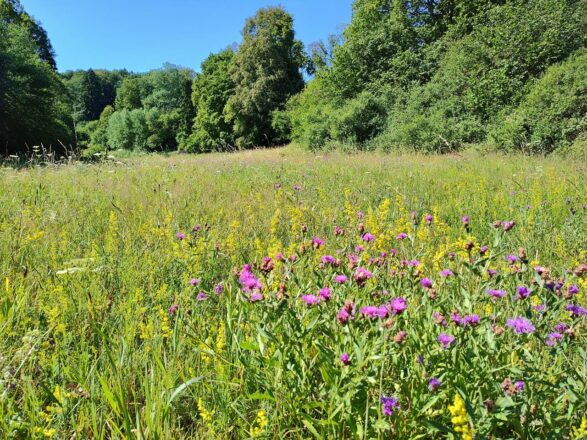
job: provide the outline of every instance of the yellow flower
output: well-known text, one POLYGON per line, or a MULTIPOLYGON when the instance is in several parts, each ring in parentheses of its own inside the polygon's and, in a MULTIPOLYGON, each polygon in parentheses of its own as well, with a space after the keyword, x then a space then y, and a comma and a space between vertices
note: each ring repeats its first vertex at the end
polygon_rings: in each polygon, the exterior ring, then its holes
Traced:
POLYGON ((260 436, 264 431, 267 425, 268 425, 268 421, 265 409, 260 409, 257 414, 253 426, 251 430, 251 436, 256 437, 260 436))
POLYGON ((474 436, 474 432, 469 421, 464 402, 459 393, 455 394, 453 405, 449 405, 448 409, 452 417, 451 420, 455 432, 458 432, 462 434, 462 440, 473 440, 474 436))
POLYGON ((583 416, 582 419, 580 426, 577 428, 573 428, 572 438, 575 439, 583 439, 587 438, 587 416, 583 416))

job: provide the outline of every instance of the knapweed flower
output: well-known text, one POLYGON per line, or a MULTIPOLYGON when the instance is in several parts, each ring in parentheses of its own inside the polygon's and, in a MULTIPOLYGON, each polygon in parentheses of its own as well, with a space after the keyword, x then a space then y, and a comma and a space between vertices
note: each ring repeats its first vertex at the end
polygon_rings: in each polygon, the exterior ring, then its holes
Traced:
POLYGON ((191 278, 189 282, 192 286, 196 286, 199 285, 200 281, 199 279, 193 278, 192 279, 191 278))
POLYGON ((447 325, 446 318, 440 313, 436 311, 434 311, 433 314, 433 319, 437 325, 445 326, 447 325))
POLYGON ((454 336, 447 334, 442 333, 438 335, 437 340, 437 341, 441 343, 443 348, 446 349, 454 342, 455 338, 454 336))
POLYGON ((348 366, 350 363, 350 357, 348 353, 342 353, 339 358, 341 363, 345 366, 348 366))
POLYGON ((256 291, 252 293, 249 298, 250 302, 254 302, 261 301, 264 299, 264 295, 261 293, 257 291, 256 291))
POLYGON ((323 240, 316 236, 314 237, 313 237, 311 242, 313 247, 313 248, 317 249, 321 248, 325 244, 323 240))
POLYGON ((324 287, 319 290, 319 295, 321 299, 325 301, 329 301, 331 297, 331 289, 328 287, 324 287))
POLYGON ((548 334, 547 338, 545 342, 547 346, 553 346, 557 344, 561 339, 562 341, 563 336, 561 333, 555 332, 551 332, 553 333, 548 334))
POLYGON ((375 236, 373 234, 369 233, 364 233, 362 237, 362 240, 366 242, 371 242, 375 240, 375 236))
POLYGON ((321 262, 325 264, 331 264, 335 265, 337 261, 335 257, 331 255, 326 255, 321 257, 321 262))
POLYGON ((571 295, 575 295, 579 293, 579 287, 575 285, 570 285, 568 288, 568 293, 571 295))
POLYGON ((571 316, 583 316, 587 315, 587 309, 584 308, 578 305, 568 304, 564 308, 571 313, 571 316))
POLYGON ((518 286, 517 289, 517 294, 520 299, 524 299, 528 297, 530 294, 531 293, 529 289, 525 286, 518 286))
POLYGON ((505 260, 509 262, 511 264, 513 264, 519 261, 519 257, 515 255, 507 255, 505 258, 505 260))
POLYGON ((262 289, 262 285, 259 279, 256 278, 252 272, 250 264, 245 264, 239 275, 239 281, 244 291, 249 292, 262 289))
POLYGON ((559 323, 554 326, 554 329, 558 332, 563 333, 569 328, 567 324, 563 323, 559 323))
POLYGON ((455 274, 449 269, 443 269, 440 273, 441 276, 446 278, 447 277, 453 276, 455 274))
POLYGON ((334 281, 339 284, 343 284, 347 282, 348 280, 347 276, 340 274, 341 275, 337 275, 334 277, 334 281))
POLYGON ((492 269, 488 269, 487 272, 488 276, 491 278, 497 275, 497 270, 492 269))
POLYGON ((294 185, 293 184, 293 189, 296 191, 300 191, 302 190, 302 186, 298 184, 294 185))
POLYGON ((469 225, 470 221, 470 217, 465 215, 461 217, 461 220, 462 224, 466 226, 469 225))
POLYGON ((358 211, 357 214, 358 219, 363 219, 364 217, 364 213, 360 211, 358 211))
POLYGON ((196 299, 198 301, 204 301, 208 300, 208 297, 205 292, 201 291, 197 294, 196 299))
POLYGON ((344 235, 344 230, 338 226, 335 226, 334 228, 334 232, 335 236, 340 236, 344 235))
POLYGON ((407 303, 404 297, 399 297, 394 299, 393 299, 390 305, 393 314, 400 314, 407 309, 407 303))
POLYGON ((495 298, 501 298, 506 296, 507 294, 508 293, 504 290, 489 289, 487 292, 488 295, 495 298))
POLYGON ((396 237, 397 240, 402 240, 408 237, 408 235, 407 234, 402 232, 403 233, 399 233, 396 237))
POLYGON ((303 295, 301 296, 301 300, 305 302, 308 306, 315 305, 320 303, 320 297, 310 294, 306 294, 308 295, 303 295))
POLYGON ((406 340, 408 335, 406 331, 401 330, 395 334, 393 339, 395 343, 399 344, 405 341, 406 340))
POLYGON ((181 232, 177 232, 175 235, 179 240, 183 240, 186 239, 186 234, 185 234, 181 232))
POLYGON ((270 272, 274 269, 274 264, 273 260, 269 257, 263 257, 261 265, 259 266, 259 270, 264 273, 266 274, 270 272))
POLYGON ((512 329, 515 333, 522 334, 530 334, 534 332, 535 328, 533 324, 527 319, 523 317, 519 316, 519 317, 507 320, 506 325, 512 329))
POLYGON ((354 319, 355 311, 355 304, 348 300, 347 300, 342 308, 337 315, 337 321, 342 325, 346 325, 349 321, 354 319))
POLYGON ((513 229, 516 224, 515 221, 502 221, 501 223, 501 227, 502 227, 504 231, 508 231, 512 229, 513 229))
POLYGON ((169 309, 169 314, 172 316, 176 313, 179 307, 177 304, 172 304, 169 309))
POLYGON ((425 217, 425 219, 426 223, 430 225, 433 221, 434 218, 432 214, 427 214, 425 217))
POLYGON ((464 326, 469 326, 473 327, 479 324, 480 320, 480 319, 479 315, 475 314, 470 314, 472 315, 466 315, 462 318, 460 323, 464 326))
POLYGON ((389 308, 384 305, 382 306, 365 306, 360 309, 360 313, 364 316, 371 319, 376 318, 382 318, 380 319, 386 318, 389 314, 389 308))
POLYGON ((429 289, 432 288, 433 284, 431 280, 428 278, 424 278, 420 280, 420 284, 425 288, 429 289))
POLYGON ((482 256, 486 254, 489 248, 487 247, 489 246, 484 245, 480 247, 479 252, 481 256, 482 254, 482 256))
POLYGON ((400 407, 399 400, 395 397, 391 397, 383 396, 379 399, 382 405, 382 413, 386 416, 392 416, 395 410, 398 410, 400 407))
POLYGON ((214 288, 214 292, 218 295, 223 292, 223 288, 224 290, 222 283, 218 283, 214 288))
POLYGON ((433 392, 437 390, 442 384, 442 383, 438 378, 434 377, 433 376, 430 380, 429 378, 428 384, 429 390, 433 392))
POLYGON ((507 395, 512 396, 519 393, 520 392, 525 388, 525 384, 524 381, 520 380, 513 382, 510 378, 506 378, 502 383, 501 386, 504 391, 507 395))
POLYGON ((201 225, 197 224, 193 226, 192 229, 193 232, 200 232, 202 228, 201 225))
POLYGON ((373 277, 373 274, 368 270, 362 267, 358 267, 353 276, 354 280, 361 286, 365 284, 367 280, 373 277))
POLYGON ((364 246, 360 245, 356 245, 355 248, 355 252, 359 254, 360 253, 364 251, 365 250, 364 246))

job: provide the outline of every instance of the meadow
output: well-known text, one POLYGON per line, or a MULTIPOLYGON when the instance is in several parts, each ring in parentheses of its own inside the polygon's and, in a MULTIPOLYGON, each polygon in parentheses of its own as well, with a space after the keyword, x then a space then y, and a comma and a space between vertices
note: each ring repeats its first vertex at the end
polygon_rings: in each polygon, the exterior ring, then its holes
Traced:
POLYGON ((239 439, 243 438, 564 439, 587 437, 587 164, 554 158, 464 154, 438 156, 324 153, 319 155, 291 147, 199 156, 176 154, 121 159, 103 163, 0 170, 0 437, 23 439, 239 439))

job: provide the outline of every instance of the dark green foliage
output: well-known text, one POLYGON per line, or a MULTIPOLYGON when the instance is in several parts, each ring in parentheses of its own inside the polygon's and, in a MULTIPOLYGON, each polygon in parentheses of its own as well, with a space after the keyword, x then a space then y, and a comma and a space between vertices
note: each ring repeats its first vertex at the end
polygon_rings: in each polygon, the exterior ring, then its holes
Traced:
POLYGON ((201 64, 201 71, 194 79, 192 89, 192 100, 196 115, 193 124, 192 133, 183 147, 187 151, 193 152, 222 151, 232 148, 235 144, 231 120, 225 116, 225 108, 229 98, 234 91, 234 83, 230 75, 229 69, 234 56, 234 51, 230 48, 216 54, 212 54, 201 64))
POLYGON ((59 78, 50 65, 39 57, 36 45, 26 29, 16 24, 0 21, 0 150, 1 154, 25 152, 36 146, 43 144, 48 149, 61 150, 61 143, 68 144, 71 140, 71 130, 69 126, 67 107, 65 100, 65 91, 59 78))
POLYGON ((296 40, 293 28, 293 17, 280 7, 274 7, 259 10, 255 16, 248 19, 242 32, 243 40, 231 64, 230 74, 236 88, 228 101, 225 112, 227 120, 233 121, 233 129, 237 145, 242 148, 263 145, 271 145, 276 141, 277 135, 271 123, 271 114, 276 110, 284 108, 287 99, 300 91, 304 87, 301 69, 305 63, 305 59, 301 42, 296 40))
MULTIPOLYGON (((329 140, 350 141, 384 149, 407 149, 434 152, 452 151, 470 143, 487 141, 488 127, 500 125, 502 116, 508 114, 527 96, 535 80, 551 65, 565 59, 574 51, 585 46, 585 0, 568 0, 498 1, 483 0, 465 1, 455 0, 414 2, 375 0, 356 0, 353 7, 353 20, 344 33, 344 42, 335 49, 331 65, 317 62, 317 76, 300 97, 291 101, 289 108, 293 138, 312 148, 324 146, 329 140), (377 112, 362 99, 355 101, 355 96, 377 96, 377 112), (380 123, 382 116, 387 118, 385 131, 380 123), (337 108, 336 115, 328 110, 332 104, 337 108)), ((541 136, 541 151, 552 151, 566 135, 560 131, 557 135, 541 136)), ((568 111, 561 114, 562 119, 570 118, 569 124, 576 124, 568 111)))
POLYGON ((506 150, 520 150, 526 153, 547 153, 562 147, 568 147, 582 135, 587 134, 587 52, 581 50, 562 63, 549 67, 541 78, 535 82, 518 107, 497 124, 490 134, 493 141, 499 148, 506 150))

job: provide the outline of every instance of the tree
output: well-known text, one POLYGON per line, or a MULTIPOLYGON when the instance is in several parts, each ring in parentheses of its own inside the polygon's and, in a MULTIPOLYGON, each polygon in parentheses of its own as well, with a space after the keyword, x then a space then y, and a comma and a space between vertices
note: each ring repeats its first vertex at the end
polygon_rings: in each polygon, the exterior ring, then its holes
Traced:
POLYGON ((68 119, 65 90, 59 78, 48 63, 40 58, 37 48, 28 31, 17 24, 0 21, 0 152, 11 153, 25 151, 27 147, 43 144, 47 147, 52 146, 57 150, 61 143, 68 144, 71 140, 71 131, 68 119))
POLYGON ((255 16, 248 19, 242 32, 243 40, 231 64, 230 75, 235 85, 235 89, 226 106, 226 119, 232 121, 237 145, 245 148, 257 145, 272 145, 277 135, 271 123, 271 115, 275 110, 282 109, 289 97, 299 92, 304 84, 301 69, 305 63, 302 44, 295 38, 292 16, 279 6, 259 10, 255 16))
POLYGON ((234 56, 234 52, 230 47, 218 53, 210 55, 201 65, 201 72, 195 76, 192 88, 192 102, 196 112, 196 116, 193 122, 192 134, 183 147, 188 151, 224 151, 234 145, 234 137, 231 120, 225 117, 225 108, 230 96, 234 91, 235 86, 230 74, 230 66, 234 56))

